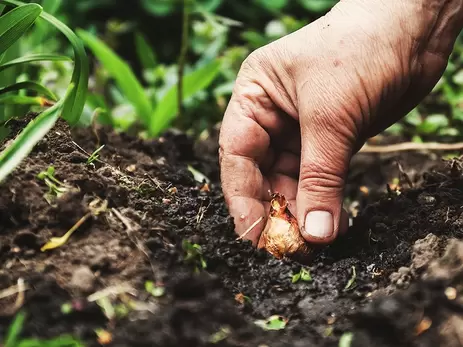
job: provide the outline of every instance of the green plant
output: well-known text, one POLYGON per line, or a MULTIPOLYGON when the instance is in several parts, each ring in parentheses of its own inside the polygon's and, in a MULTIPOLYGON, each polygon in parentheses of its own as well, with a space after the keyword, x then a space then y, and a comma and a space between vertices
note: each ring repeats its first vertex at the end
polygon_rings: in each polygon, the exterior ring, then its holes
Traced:
POLYGON ((84 347, 84 345, 76 339, 69 335, 65 335, 48 340, 34 339, 21 338, 21 334, 24 324, 26 317, 25 312, 19 312, 16 316, 9 328, 7 334, 6 338, 4 342, 4 347, 84 347))
POLYGON ((102 145, 98 148, 92 153, 91 154, 87 160, 87 165, 89 165, 93 163, 95 161, 99 159, 99 155, 98 153, 103 149, 105 145, 102 145))
POLYGON ((292 276, 292 283, 296 283, 300 281, 301 280, 305 282, 311 282, 312 280, 309 270, 305 269, 306 268, 301 268, 299 272, 293 275, 292 276))
POLYGON ((164 295, 165 293, 165 289, 164 287, 155 285, 155 283, 151 281, 146 281, 145 284, 145 290, 153 296, 156 297, 160 297, 164 295))
POLYGON ((352 266, 352 273, 350 278, 344 289, 345 291, 350 290, 356 287, 356 270, 355 266, 352 266))
POLYGON ((186 263, 193 264, 194 266, 195 272, 199 272, 201 268, 202 269, 206 269, 207 268, 207 264, 204 258, 203 259, 203 254, 201 246, 197 244, 194 244, 187 240, 183 240, 182 245, 182 247, 185 253, 184 260, 186 263))
POLYGON ((345 332, 340 338, 338 346, 341 347, 350 347, 352 344, 353 338, 354 336, 352 332, 345 332))
POLYGON ((263 320, 256 320, 254 323, 258 326, 265 330, 281 330, 285 328, 287 324, 288 320, 288 319, 278 315, 273 315, 268 318, 263 320))
MULTIPOLYGON (((15 56, 18 52, 17 48, 18 40, 25 37, 28 31, 36 21, 43 20, 63 33, 70 42, 74 51, 74 68, 70 83, 62 98, 35 119, 31 121, 12 143, 0 155, 0 182, 28 155, 36 143, 53 127, 60 115, 71 124, 76 124, 79 120, 85 103, 88 79, 88 61, 83 45, 74 33, 63 23, 51 15, 43 11, 42 7, 37 4, 27 4, 14 0, 0 0, 0 5, 4 11, 7 7, 12 9, 0 16, 0 55, 2 59, 0 63, 0 71, 5 74, 7 69, 11 69, 30 62, 48 60, 68 60, 62 56, 47 54, 37 54, 21 56, 15 56)), ((16 75, 1 75, 6 78, 2 81, 9 84, 2 87, 3 94, 27 88, 40 92, 55 100, 58 99, 54 94, 44 86, 34 81, 16 81, 16 75)), ((24 98, 24 95, 19 94, 3 98, 3 104, 25 104, 29 103, 50 106, 53 102, 46 102, 42 99, 32 98, 24 98)), ((3 108, 3 113, 0 118, 0 123, 4 129, 13 115, 3 108)))
POLYGON ((69 191, 69 190, 73 188, 69 186, 55 178, 54 173, 55 175, 55 170, 53 166, 49 166, 45 171, 40 172, 37 176, 37 178, 44 181, 49 188, 49 190, 44 196, 47 202, 52 205, 55 199, 58 199, 69 191))
MULTIPOLYGON (((114 79, 116 85, 119 90, 114 92, 119 93, 120 100, 119 105, 129 106, 122 117, 115 117, 115 111, 111 112, 107 103, 103 102, 109 114, 109 118, 113 126, 122 130, 127 130, 136 120, 146 131, 149 137, 157 136, 168 127, 178 114, 177 90, 176 81, 168 86, 167 90, 159 90, 152 95, 142 85, 129 65, 121 58, 105 43, 89 32, 82 30, 78 30, 78 34, 104 67, 109 76, 114 79)), ((188 69, 183 79, 183 97, 186 99, 191 97, 208 86, 220 72, 220 60, 216 60, 195 69, 188 69)), ((147 51, 148 47, 143 40, 138 37, 139 51, 147 51)), ((154 58, 154 53, 146 55, 154 58)))

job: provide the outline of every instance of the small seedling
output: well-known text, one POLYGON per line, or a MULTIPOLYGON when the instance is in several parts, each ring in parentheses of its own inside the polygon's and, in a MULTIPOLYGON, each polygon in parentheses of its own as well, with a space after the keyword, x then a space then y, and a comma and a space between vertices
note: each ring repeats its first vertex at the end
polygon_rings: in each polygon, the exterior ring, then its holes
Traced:
POLYGON ((64 314, 70 314, 73 310, 72 304, 70 303, 65 303, 61 305, 61 312, 64 314))
POLYGON ((273 315, 268 318, 264 320, 258 320, 254 322, 255 324, 265 330, 281 330, 285 328, 287 324, 288 320, 288 319, 278 315, 273 315))
POLYGON ((156 297, 162 297, 165 293, 165 288, 161 286, 157 286, 151 281, 146 281, 145 284, 145 290, 153 296, 156 297))
POLYGON ((89 204, 90 211, 86 214, 73 225, 63 236, 59 237, 52 237, 46 244, 41 247, 41 251, 43 252, 48 250, 57 248, 63 246, 67 242, 70 237, 86 220, 92 216, 97 216, 107 211, 108 204, 107 200, 102 201, 98 198, 94 200, 89 204))
POLYGON ((87 160, 87 165, 89 165, 93 163, 95 161, 99 159, 99 155, 98 153, 103 149, 105 145, 102 145, 91 154, 87 160))
POLYGON ((72 188, 64 183, 60 181, 54 176, 55 172, 55 168, 53 166, 49 166, 45 171, 40 172, 37 176, 37 178, 43 180, 48 187, 49 187, 49 191, 43 196, 51 206, 55 200, 60 198, 72 188))
POLYGON ((102 297, 96 301, 103 311, 103 312, 108 319, 110 321, 114 319, 116 315, 115 307, 113 305, 111 301, 108 297, 102 297))
POLYGON ((130 312, 130 308, 125 304, 121 303, 114 305, 114 310, 117 318, 122 318, 126 317, 129 313, 130 312))
POLYGON ((341 347, 349 347, 352 345, 353 337, 353 333, 351 332, 345 332, 340 338, 338 346, 341 347))
POLYGON ((190 165, 187 166, 188 169, 192 174, 194 178, 197 182, 204 183, 209 183, 210 181, 208 177, 207 177, 202 173, 194 168, 190 165))
POLYGON ((355 288, 356 284, 356 270, 355 266, 352 266, 352 275, 345 287, 344 290, 346 291, 355 288))
POLYGON ((310 274, 309 270, 305 269, 306 268, 301 268, 301 270, 297 273, 293 275, 292 276, 292 283, 296 283, 300 281, 301 280, 305 282, 312 282, 313 279, 312 278, 310 274))
POLYGON ((185 253, 184 261, 187 263, 193 263, 195 267, 195 272, 199 272, 201 268, 202 269, 206 269, 207 265, 206 261, 203 257, 202 249, 200 245, 191 243, 191 242, 187 240, 183 240, 182 246, 185 253))

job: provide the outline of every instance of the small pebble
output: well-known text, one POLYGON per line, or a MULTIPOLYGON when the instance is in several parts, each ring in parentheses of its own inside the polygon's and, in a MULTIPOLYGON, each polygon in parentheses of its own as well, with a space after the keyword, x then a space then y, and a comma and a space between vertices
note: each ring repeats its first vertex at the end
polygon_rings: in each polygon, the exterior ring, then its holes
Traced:
POLYGON ((422 205, 434 205, 436 202, 436 198, 430 195, 428 195, 423 193, 419 195, 417 199, 417 202, 422 205))
POLYGON ((96 279, 93 273, 88 266, 81 266, 75 270, 73 274, 70 282, 70 286, 74 289, 78 290, 85 293, 89 293, 93 291, 96 283, 96 279))

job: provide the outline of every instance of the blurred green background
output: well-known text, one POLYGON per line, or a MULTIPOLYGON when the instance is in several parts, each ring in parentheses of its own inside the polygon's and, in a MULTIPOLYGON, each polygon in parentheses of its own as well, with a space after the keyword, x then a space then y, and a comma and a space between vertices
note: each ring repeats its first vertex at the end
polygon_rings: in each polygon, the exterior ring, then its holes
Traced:
MULTIPOLYGON (((328 11, 338 0, 131 0, 133 1, 95 0, 66 1, 62 0, 42 0, 37 2, 76 32, 84 40, 90 60, 89 94, 80 124, 89 125, 94 117, 106 124, 110 124, 120 131, 135 131, 144 136, 157 136, 170 127, 176 127, 196 135, 221 120, 241 63, 250 52, 313 21, 328 11), (178 110, 177 84, 179 64, 184 65, 183 108, 178 110), (188 37, 183 36, 183 23, 187 23, 188 37)), ((460 38, 444 76, 431 94, 402 121, 389 128, 386 132, 402 140, 455 142, 463 135, 463 112, 461 108, 463 97, 462 42, 460 38)), ((42 62, 39 69, 32 72, 38 80, 59 95, 64 95, 72 69, 72 62, 42 62)), ((56 51, 73 55, 68 42, 53 30, 42 31, 42 41, 38 46, 33 38, 23 40, 20 45, 23 52, 39 52, 56 51)), ((38 35, 36 27, 29 36, 38 35)), ((18 113, 26 110, 17 108, 18 113)))

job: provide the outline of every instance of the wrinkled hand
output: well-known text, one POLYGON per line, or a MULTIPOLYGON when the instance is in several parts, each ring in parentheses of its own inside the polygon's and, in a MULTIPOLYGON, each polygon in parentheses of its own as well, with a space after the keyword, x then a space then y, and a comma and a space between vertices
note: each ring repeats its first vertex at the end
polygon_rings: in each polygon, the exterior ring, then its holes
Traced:
MULTIPOLYGON (((289 199, 292 213, 297 217, 301 233, 308 242, 329 243, 348 228, 347 214, 342 208, 343 190, 350 159, 368 138, 377 134, 409 112, 429 93, 442 75, 456 39, 463 26, 463 0, 342 0, 325 16, 298 31, 253 52, 242 65, 232 97, 223 120, 220 136, 220 159, 222 184, 225 198, 235 222, 237 234, 241 234, 261 216, 266 218, 270 196, 268 191, 282 193, 289 199)), ((257 225, 246 237, 256 242, 265 225, 265 221, 257 225)))

